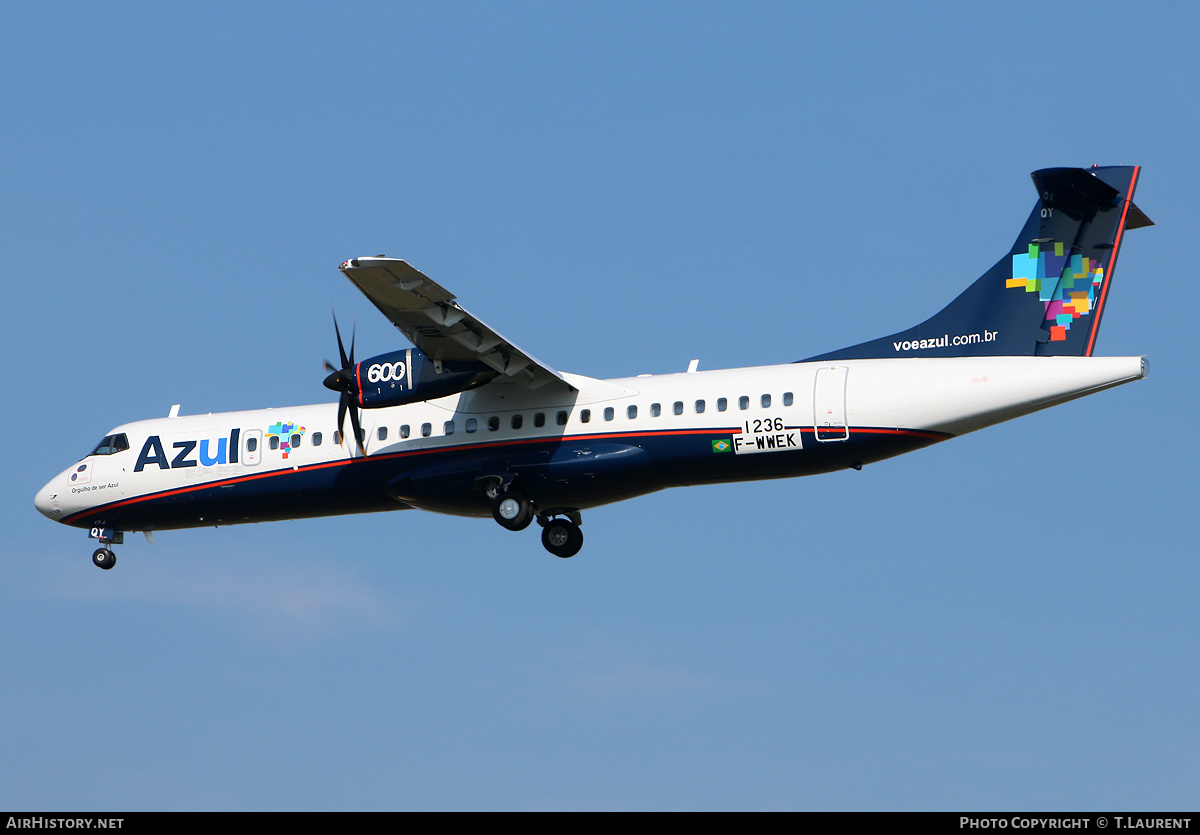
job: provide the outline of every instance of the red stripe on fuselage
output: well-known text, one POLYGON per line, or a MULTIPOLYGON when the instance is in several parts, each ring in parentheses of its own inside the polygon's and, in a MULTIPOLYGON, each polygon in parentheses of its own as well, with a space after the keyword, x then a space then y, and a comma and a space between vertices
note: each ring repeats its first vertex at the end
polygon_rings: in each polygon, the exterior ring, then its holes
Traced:
MULTIPOLYGON (((617 432, 582 435, 556 436, 443 446, 329 461, 250 474, 146 494, 83 510, 61 520, 63 524, 71 524, 84 517, 100 512, 106 512, 145 501, 165 498, 208 489, 302 472, 309 472, 327 468, 348 466, 367 461, 373 462, 449 452, 460 452, 508 446, 518 446, 559 441, 586 441, 694 435, 740 434, 740 428, 713 428, 709 429, 617 432)), ((949 434, 929 431, 883 428, 860 428, 850 427, 850 435, 902 435, 941 441, 954 437, 949 434)), ((796 431, 815 433, 815 427, 790 427, 796 431)))

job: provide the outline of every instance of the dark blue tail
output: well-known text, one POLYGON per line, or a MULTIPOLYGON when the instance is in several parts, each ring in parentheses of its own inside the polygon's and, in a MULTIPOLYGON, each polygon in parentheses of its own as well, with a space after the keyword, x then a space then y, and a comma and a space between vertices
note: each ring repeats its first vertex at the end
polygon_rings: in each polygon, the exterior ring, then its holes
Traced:
POLYGON ((914 328, 808 359, 814 361, 872 358, 986 356, 1090 356, 1093 351, 1124 231, 1153 224, 1132 202, 1140 168, 1132 165, 1087 168, 1055 168, 1038 170, 1031 175, 1040 197, 1010 252, 941 312, 914 328))

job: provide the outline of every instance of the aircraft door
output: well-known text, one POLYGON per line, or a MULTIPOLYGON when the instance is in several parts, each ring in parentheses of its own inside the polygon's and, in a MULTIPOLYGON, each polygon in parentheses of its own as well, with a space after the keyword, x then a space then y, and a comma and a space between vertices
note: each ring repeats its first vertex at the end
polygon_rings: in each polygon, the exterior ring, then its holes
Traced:
POLYGON ((257 466, 261 460, 262 450, 262 429, 252 429, 242 432, 241 439, 240 461, 245 466, 257 466))
POLYGON ((828 366, 817 369, 814 387, 814 423, 816 439, 820 442, 846 441, 849 433, 846 417, 846 389, 848 366, 828 366))

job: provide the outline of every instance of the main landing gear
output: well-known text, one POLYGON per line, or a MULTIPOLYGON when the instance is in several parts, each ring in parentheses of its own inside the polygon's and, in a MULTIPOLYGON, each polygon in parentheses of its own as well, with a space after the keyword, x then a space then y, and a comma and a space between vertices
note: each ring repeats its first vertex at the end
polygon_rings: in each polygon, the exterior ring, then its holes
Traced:
POLYGON ((561 558, 570 558, 580 551, 583 544, 583 535, 579 525, 569 519, 559 517, 548 520, 544 525, 541 538, 544 547, 552 554, 561 558))
POLYGON ((580 529, 581 516, 576 510, 560 510, 538 513, 533 502, 516 487, 511 485, 506 491, 497 486, 489 490, 488 494, 492 499, 492 514, 497 523, 508 530, 519 531, 527 528, 535 517, 543 529, 541 538, 543 546, 552 554, 561 558, 569 558, 578 553, 583 544, 583 535, 580 529))
POLYGON ((492 511, 494 519, 503 527, 509 530, 518 531, 525 529, 535 517, 535 511, 532 501, 518 491, 511 490, 499 494, 493 499, 492 511))

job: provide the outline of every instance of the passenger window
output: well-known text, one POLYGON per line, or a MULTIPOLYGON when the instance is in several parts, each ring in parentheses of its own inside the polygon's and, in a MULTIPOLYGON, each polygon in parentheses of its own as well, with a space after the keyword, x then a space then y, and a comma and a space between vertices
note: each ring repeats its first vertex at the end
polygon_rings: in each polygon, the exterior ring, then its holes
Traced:
POLYGON ((278 450, 279 446, 279 436, 273 435, 269 437, 269 446, 271 450, 278 450))
POLYGON ((605 421, 609 421, 613 420, 614 416, 614 409, 611 407, 606 407, 604 410, 604 417, 605 421))
POLYGON ((492 416, 488 418, 487 425, 489 431, 496 431, 499 429, 500 421, 498 416, 492 416))
POLYGON ((706 408, 704 400, 696 400, 695 403, 695 411, 698 415, 704 413, 706 408))
MULTIPOLYGON (((340 445, 342 441, 342 435, 340 431, 335 431, 333 437, 333 441, 335 445, 340 445)), ((247 445, 247 450, 251 452, 255 451, 257 444, 255 439, 251 438, 247 445)))
POLYGON ((545 426, 545 413, 539 412, 534 414, 534 426, 539 428, 545 426))
POLYGON ((447 421, 444 425, 444 435, 450 435, 454 434, 455 430, 455 425, 453 421, 447 421))
POLYGON ((631 419, 636 419, 638 412, 638 407, 635 405, 630 405, 627 409, 627 418, 633 420, 631 419))
POLYGON ((249 437, 246 442, 246 450, 251 453, 256 452, 258 444, 258 439, 253 437, 249 437))
POLYGON ((430 423, 423 423, 421 427, 421 431, 422 437, 427 437, 431 436, 432 432, 432 427, 430 423))
POLYGON ((683 405, 682 401, 678 401, 673 404, 673 411, 675 415, 682 415, 683 411, 683 405))
POLYGON ((292 434, 290 440, 290 449, 297 449, 301 444, 301 440, 302 436, 299 434, 292 434))
POLYGON ((785 392, 783 396, 783 406, 789 406, 793 405, 793 392, 785 392))
POLYGON ((591 413, 589 409, 583 409, 580 413, 580 421, 583 423, 590 423, 591 413))
POLYGON ((312 446, 320 446, 323 441, 323 434, 320 432, 314 432, 312 436, 312 446))
POLYGON ((556 421, 557 425, 561 426, 565 426, 567 424, 569 412, 564 410, 557 412, 556 421))
POLYGON ((719 412, 723 412, 727 410, 727 399, 722 397, 717 400, 717 408, 719 412))
POLYGON ((770 394, 763 394, 760 401, 762 408, 769 408, 771 405, 772 399, 770 394))
POLYGON ((472 433, 476 432, 477 428, 477 421, 475 418, 471 418, 466 421, 465 428, 467 433, 472 433))
POLYGON ((402 439, 407 439, 410 435, 410 429, 409 425, 405 424, 400 427, 400 435, 402 439))
POLYGON ((364 444, 366 439, 366 434, 365 430, 360 428, 358 431, 358 439, 360 444, 364 444))
POLYGON ((657 403, 653 403, 651 406, 651 417, 657 417, 661 415, 661 404, 657 403))
POLYGON ((749 396, 741 396, 739 399, 739 410, 747 410, 749 406, 749 396))
POLYGON ((386 440, 388 435, 388 431, 386 426, 380 426, 377 430, 377 434, 378 440, 382 441, 386 440))
POLYGON ((523 425, 523 416, 520 414, 514 414, 511 419, 511 423, 512 429, 517 430, 521 429, 523 425))

